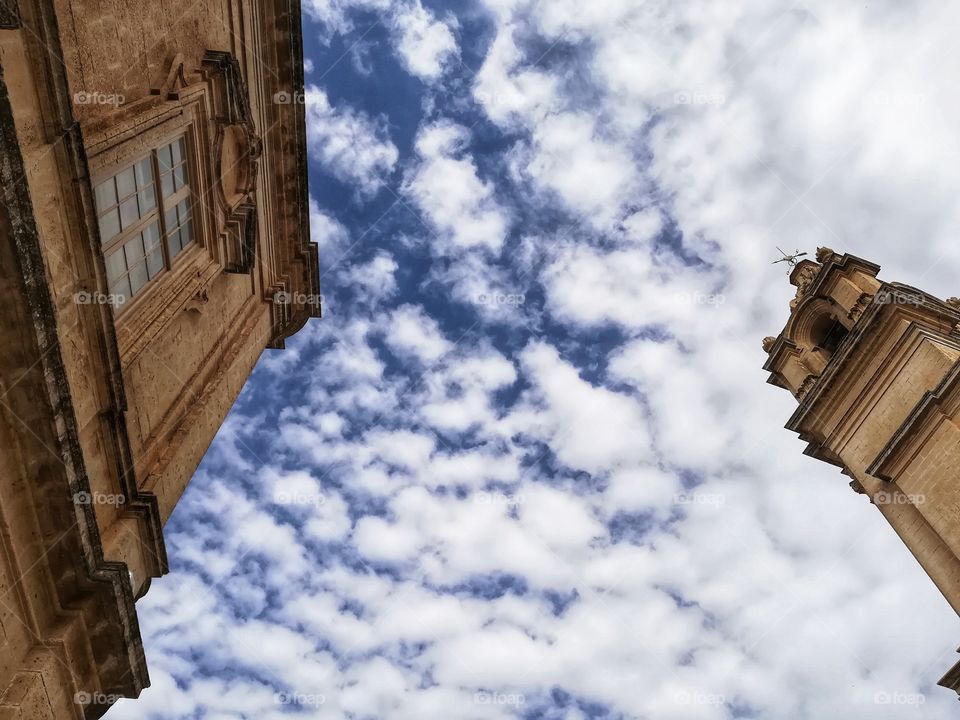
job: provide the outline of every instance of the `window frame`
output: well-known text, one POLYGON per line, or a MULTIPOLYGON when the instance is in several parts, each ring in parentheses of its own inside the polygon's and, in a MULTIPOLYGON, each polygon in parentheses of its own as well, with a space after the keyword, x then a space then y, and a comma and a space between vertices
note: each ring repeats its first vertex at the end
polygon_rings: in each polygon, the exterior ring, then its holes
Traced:
MULTIPOLYGON (((144 159, 149 159, 155 204, 149 212, 127 228, 123 228, 105 243, 101 238, 100 250, 106 265, 110 256, 117 252, 124 252, 123 245, 156 223, 163 262, 161 269, 134 292, 127 296, 124 302, 113 305, 114 314, 119 318, 141 303, 148 296, 198 247, 205 247, 197 210, 200 179, 196 161, 196 143, 192 123, 168 131, 150 143, 149 149, 133 157, 127 156, 118 162, 101 167, 91 177, 95 200, 97 187, 132 168, 136 179, 136 168, 144 159), (178 140, 183 140, 181 163, 170 168, 171 176, 177 167, 186 167, 184 186, 167 197, 163 197, 162 175, 159 155, 162 150, 178 140), (190 241, 171 257, 166 216, 170 210, 174 210, 183 199, 189 202, 191 234, 190 241)), ((142 191, 138 188, 124 199, 136 197, 142 191)), ((117 193, 117 212, 123 202, 117 193)), ((121 278, 130 276, 132 269, 128 268, 121 278)), ((99 229, 100 209, 95 204, 99 229)), ((112 295, 112 287, 107 289, 112 295)))
MULTIPOLYGON (((85 127, 83 141, 87 153, 88 175, 85 179, 92 205, 95 201, 93 187, 180 135, 186 135, 189 176, 193 241, 178 254, 171 267, 123 305, 123 312, 110 312, 122 368, 130 367, 173 323, 190 322, 204 312, 213 286, 223 274, 238 274, 250 277, 252 292, 259 292, 268 300, 267 286, 258 286, 255 243, 248 250, 245 232, 247 222, 263 224, 250 209, 257 205, 256 182, 262 146, 247 101, 248 94, 238 62, 229 52, 206 51, 199 66, 189 73, 180 54, 172 60, 164 84, 85 127), (223 194, 222 153, 227 129, 237 128, 252 183, 238 206, 229 205, 223 194), (190 320, 180 314, 187 311, 190 320)), ((94 284, 104 296, 108 293, 106 268, 95 217, 90 249, 95 255, 90 272, 94 284)))

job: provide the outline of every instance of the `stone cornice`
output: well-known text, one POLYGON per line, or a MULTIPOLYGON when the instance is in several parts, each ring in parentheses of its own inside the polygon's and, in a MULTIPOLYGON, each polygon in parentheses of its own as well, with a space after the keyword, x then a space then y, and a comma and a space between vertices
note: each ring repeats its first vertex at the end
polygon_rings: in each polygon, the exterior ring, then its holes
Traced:
POLYGON ((283 133, 273 136, 279 138, 275 155, 282 164, 282 188, 289 206, 296 209, 292 223, 280 222, 288 227, 277 234, 277 238, 290 244, 286 247, 277 247, 274 256, 279 264, 273 269, 275 276, 265 278, 264 291, 271 300, 280 292, 296 299, 302 295, 308 302, 273 303, 273 330, 269 348, 283 348, 285 340, 302 328, 308 320, 321 316, 318 250, 310 235, 306 121, 304 97, 304 73, 301 6, 299 0, 276 0, 262 3, 261 10, 270 22, 265 22, 264 27, 279 27, 283 31, 275 34, 279 41, 264 37, 265 43, 273 42, 278 58, 278 80, 274 92, 285 93, 291 101, 278 106, 283 133))

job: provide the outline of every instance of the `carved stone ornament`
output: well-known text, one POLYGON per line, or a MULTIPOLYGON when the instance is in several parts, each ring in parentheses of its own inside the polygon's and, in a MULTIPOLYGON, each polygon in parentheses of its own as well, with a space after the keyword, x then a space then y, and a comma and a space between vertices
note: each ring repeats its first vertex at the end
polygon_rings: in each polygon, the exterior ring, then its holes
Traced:
POLYGON ((796 267, 791 276, 791 283, 797 287, 797 291, 794 300, 791 301, 790 306, 791 310, 796 309, 802 298, 806 295, 816 278, 822 266, 820 264, 810 261, 804 261, 796 267))
POLYGON ((960 298, 956 297, 952 297, 945 300, 948 305, 957 309, 960 309, 960 298))
POLYGON ((848 318, 854 322, 857 322, 870 304, 872 299, 871 295, 867 293, 861 293, 857 301, 848 313, 848 318))
POLYGON ((825 263, 831 259, 836 255, 835 251, 830 248, 826 247, 819 247, 816 252, 816 257, 817 261, 821 263, 825 263))
POLYGON ((215 136, 213 140, 213 173, 217 187, 216 195, 224 223, 219 230, 225 241, 224 267, 230 273, 249 273, 254 266, 256 247, 256 190, 259 162, 263 149, 263 142, 256 130, 249 104, 248 93, 238 61, 229 52, 207 51, 201 69, 215 84, 219 91, 214 93, 215 136))
POLYGON ((764 351, 768 353, 772 350, 773 346, 776 342, 777 338, 772 336, 768 336, 763 339, 762 347, 764 351))

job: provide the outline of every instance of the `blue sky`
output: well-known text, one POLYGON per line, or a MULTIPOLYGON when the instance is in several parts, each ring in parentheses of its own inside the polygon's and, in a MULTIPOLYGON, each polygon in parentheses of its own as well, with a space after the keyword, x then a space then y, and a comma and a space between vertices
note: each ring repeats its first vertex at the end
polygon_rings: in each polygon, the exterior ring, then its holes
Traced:
POLYGON ((304 0, 312 234, 320 245, 325 317, 304 329, 283 352, 266 352, 166 529, 172 571, 138 605, 154 687, 109 711, 112 718, 490 718, 704 720, 947 717, 956 700, 932 685, 954 661, 960 623, 879 515, 835 469, 802 456, 803 444, 782 428, 794 401, 765 382, 760 340, 783 327, 792 291, 774 260, 776 246, 829 246, 883 263, 885 277, 956 295, 957 100, 950 75, 957 10, 884 2, 853 8, 833 3, 523 0, 304 0))

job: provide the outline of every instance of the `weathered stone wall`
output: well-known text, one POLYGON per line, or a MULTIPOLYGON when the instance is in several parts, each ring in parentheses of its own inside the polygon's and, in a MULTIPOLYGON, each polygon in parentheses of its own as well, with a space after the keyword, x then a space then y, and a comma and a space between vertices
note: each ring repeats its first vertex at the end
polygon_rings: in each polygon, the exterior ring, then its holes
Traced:
POLYGON ((0 146, 0 174, 14 159, 23 166, 5 186, 22 188, 23 217, 11 221, 0 211, 0 239, 7 243, 0 289, 25 299, 1 309, 0 354, 0 499, 0 718, 98 718, 118 695, 136 695, 147 681, 133 601, 167 566, 161 531, 263 349, 276 344, 320 309, 297 306, 280 309, 272 298, 278 290, 318 295, 316 249, 308 242, 303 108, 271 102, 277 90, 297 97, 301 78, 298 4, 284 0, 172 0, 135 4, 122 0, 39 0, 23 5, 22 28, 0 29, 0 70, 9 89, 10 107, 0 146), (184 122, 190 92, 194 108, 211 114, 209 126, 199 127, 202 171, 211 183, 196 200, 203 208, 202 243, 153 296, 120 313, 88 298, 107 293, 90 181, 129 152, 149 151, 155 137, 140 124, 148 112, 168 123, 184 122), (219 165, 219 153, 256 169, 256 196, 233 193, 225 208, 216 200, 216 177, 228 176, 231 188, 247 178, 238 168, 219 165), (30 220, 36 258, 32 300, 18 272, 16 241, 23 233, 22 219, 30 220), (221 82, 243 87, 244 107, 226 107, 209 77, 217 72, 221 82), (255 204, 259 213, 242 215, 232 206, 233 196, 255 204), (227 116, 244 133, 220 135, 219 124, 227 116), (234 232, 243 222, 255 223, 256 231, 234 232), (14 379, 21 383, 16 392, 6 393, 14 379), (38 321, 36 306, 49 307, 38 321))

